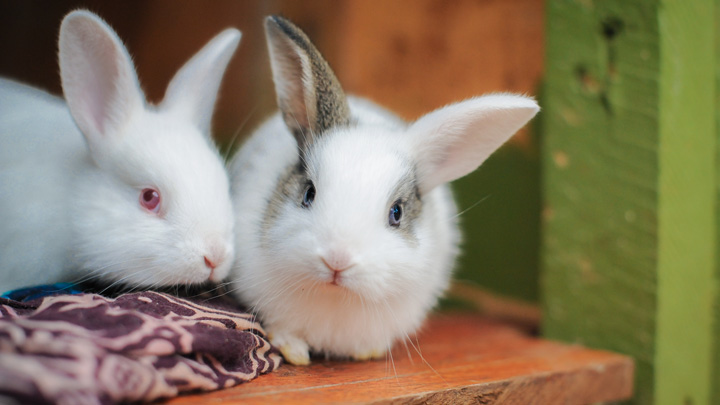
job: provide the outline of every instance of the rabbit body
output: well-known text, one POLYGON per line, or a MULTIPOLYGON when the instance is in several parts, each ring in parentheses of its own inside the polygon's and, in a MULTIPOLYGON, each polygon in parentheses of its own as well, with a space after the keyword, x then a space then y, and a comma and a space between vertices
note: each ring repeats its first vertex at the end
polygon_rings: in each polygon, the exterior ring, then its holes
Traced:
POLYGON ((447 183, 474 170, 539 110, 531 98, 505 94, 482 96, 438 109, 409 125, 366 99, 346 97, 330 68, 302 31, 282 17, 269 17, 265 24, 280 112, 255 131, 230 163, 231 184, 236 223, 236 262, 230 277, 236 296, 261 317, 272 341, 292 364, 308 364, 310 352, 333 357, 363 359, 383 357, 397 340, 408 340, 449 285, 460 239, 456 209, 447 183))
POLYGON ((31 87, 0 78, 0 168, 0 260, 0 289, 5 290, 42 282, 53 283, 62 281, 62 270, 69 267, 70 217, 67 213, 73 209, 69 194, 73 193, 73 178, 67 174, 83 171, 88 164, 86 146, 63 100, 31 87), (10 131, 22 132, 24 136, 14 136, 10 131), (43 119, 37 119, 37 111, 42 111, 43 119), (48 236, 48 230, 56 232, 48 236))
POLYGON ((55 97, 41 90, 0 78, 0 260, 0 291, 29 285, 97 278, 104 282, 121 283, 130 287, 190 284, 222 279, 228 273, 234 254, 232 211, 226 170, 209 133, 213 105, 223 72, 238 43, 241 34, 232 28, 220 34, 180 69, 169 86, 164 101, 157 106, 147 106, 134 69, 123 43, 106 23, 88 11, 73 11, 64 19, 60 32, 60 69, 65 99, 55 97))
POLYGON ((304 210, 296 203, 301 193, 291 174, 298 163, 297 144, 278 114, 255 133, 231 163, 230 172, 242 174, 231 182, 236 205, 236 248, 239 273, 233 280, 240 298, 259 313, 275 344, 292 364, 305 364, 309 351, 359 359, 381 357, 398 338, 404 339, 421 325, 427 313, 448 285, 459 239, 455 206, 447 186, 438 187, 422 198, 422 213, 407 232, 390 229, 384 224, 388 195, 413 168, 400 143, 384 150, 377 149, 388 137, 396 137, 395 129, 404 125, 397 120, 387 120, 365 101, 350 99, 350 109, 358 123, 373 122, 361 131, 361 123, 352 137, 328 134, 307 159, 308 169, 316 172, 317 197, 311 210, 304 210), (336 279, 322 260, 352 265, 336 279), (361 184, 366 179, 380 180, 379 184, 361 184))

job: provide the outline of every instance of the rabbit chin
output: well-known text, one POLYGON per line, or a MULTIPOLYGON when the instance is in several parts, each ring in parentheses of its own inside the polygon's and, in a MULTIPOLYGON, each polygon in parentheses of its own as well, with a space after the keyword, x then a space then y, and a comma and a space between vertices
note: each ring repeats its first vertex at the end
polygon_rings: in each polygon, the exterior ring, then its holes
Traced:
MULTIPOLYGON (((311 291, 306 287, 257 308, 268 331, 273 337, 273 343, 280 347, 286 356, 298 347, 287 347, 297 341, 305 344, 310 352, 336 358, 351 358, 360 360, 384 356, 396 341, 409 339, 411 334, 420 327, 428 311, 436 302, 437 296, 416 297, 411 296, 399 297, 392 297, 379 301, 371 301, 345 287, 322 283, 311 291)), ((291 362, 303 364, 303 360, 287 359, 291 362)))

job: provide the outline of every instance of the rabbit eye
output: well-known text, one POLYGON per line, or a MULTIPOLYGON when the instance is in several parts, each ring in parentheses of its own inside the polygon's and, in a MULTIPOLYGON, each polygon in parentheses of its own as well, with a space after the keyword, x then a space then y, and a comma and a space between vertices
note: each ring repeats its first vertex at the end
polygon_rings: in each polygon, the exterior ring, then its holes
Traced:
POLYGON ((150 188, 146 188, 141 191, 140 196, 140 202, 141 206, 149 211, 154 213, 158 213, 160 206, 160 195, 158 191, 154 189, 150 188))
POLYGON ((303 207, 307 208, 311 205, 314 200, 316 192, 315 188, 312 182, 310 182, 307 187, 304 193, 303 197, 303 201, 302 203, 303 207))
POLYGON ((402 211, 402 206, 398 200, 392 207, 391 207, 389 215, 389 225, 394 227, 398 227, 400 225, 400 221, 402 217, 403 209, 402 211))

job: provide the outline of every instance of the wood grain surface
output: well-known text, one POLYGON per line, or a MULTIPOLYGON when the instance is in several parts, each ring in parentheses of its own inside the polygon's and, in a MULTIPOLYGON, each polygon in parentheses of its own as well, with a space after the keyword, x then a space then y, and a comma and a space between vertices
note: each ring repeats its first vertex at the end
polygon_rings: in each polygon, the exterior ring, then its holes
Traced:
POLYGON ((427 403, 534 404, 579 404, 626 399, 632 395, 634 362, 626 356, 548 341, 529 336, 510 326, 471 315, 437 315, 428 322, 422 333, 406 346, 400 343, 388 359, 365 362, 331 361, 316 358, 310 367, 284 365, 277 371, 240 386, 214 392, 177 398, 168 402, 173 405, 188 404, 233 404, 276 403, 282 404, 325 403, 380 403, 403 404, 427 403))

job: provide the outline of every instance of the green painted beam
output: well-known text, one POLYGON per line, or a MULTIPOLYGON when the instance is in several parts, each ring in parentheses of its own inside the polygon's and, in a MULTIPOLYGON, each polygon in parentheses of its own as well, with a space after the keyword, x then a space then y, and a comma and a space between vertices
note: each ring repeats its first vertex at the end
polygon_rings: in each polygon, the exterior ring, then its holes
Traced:
MULTIPOLYGON (((715 251, 717 255, 720 250, 720 0, 714 0, 714 68, 715 96, 714 100, 715 106, 715 125, 716 141, 715 150, 716 156, 715 175, 715 197, 716 201, 715 212, 715 228, 718 232, 715 237, 715 251)), ((720 293, 716 295, 714 307, 714 327, 713 368, 713 372, 711 382, 714 387, 712 401, 713 404, 720 404, 720 293)), ((715 275, 716 279, 720 280, 720 260, 716 255, 715 271, 715 275)))
POLYGON ((716 77, 716 0, 641 0, 550 0, 547 5, 546 76, 543 135, 543 226, 541 291, 544 313, 543 332, 547 336, 631 354, 636 358, 636 403, 708 404, 718 379, 717 328, 713 330, 717 316, 716 236, 718 191, 717 186, 716 77))
POLYGON ((660 404, 709 404, 712 384, 713 308, 717 284, 714 272, 715 258, 715 183, 716 161, 714 54, 714 3, 707 0, 673 0, 663 2, 658 14, 661 61, 660 65, 659 124, 659 232, 657 335, 655 394, 660 404))

